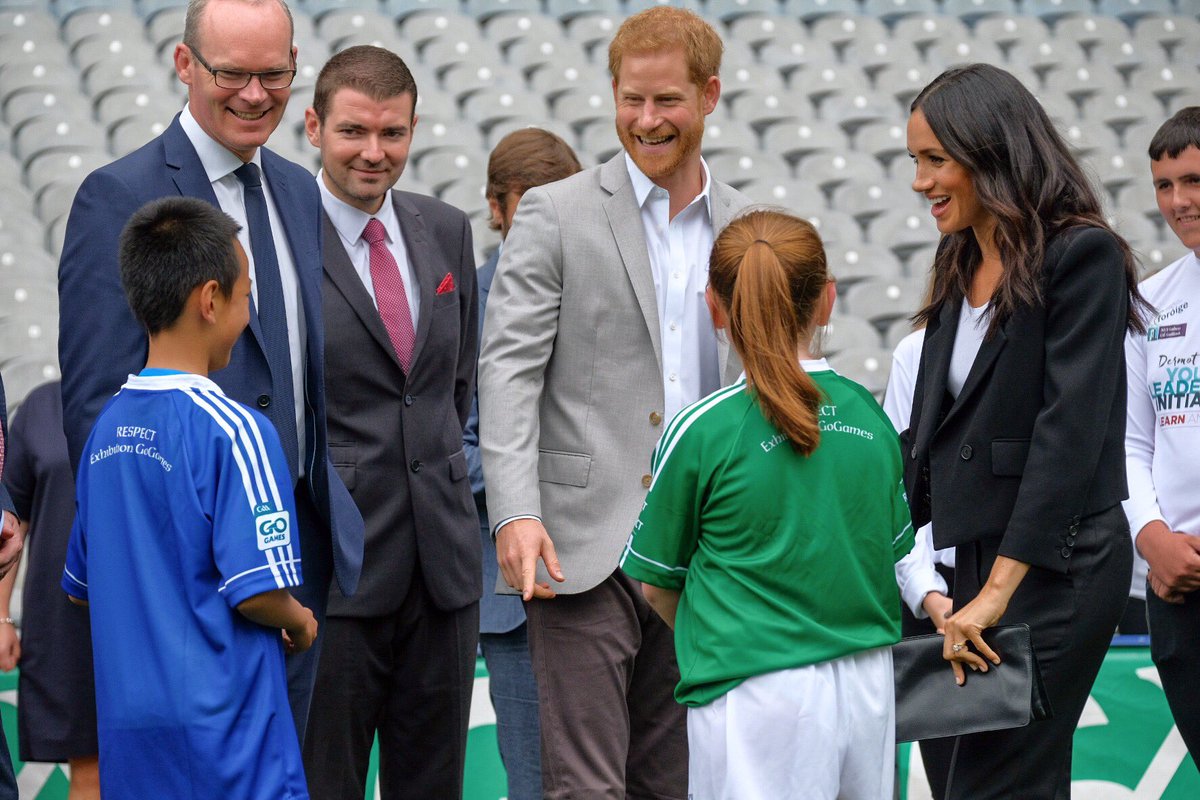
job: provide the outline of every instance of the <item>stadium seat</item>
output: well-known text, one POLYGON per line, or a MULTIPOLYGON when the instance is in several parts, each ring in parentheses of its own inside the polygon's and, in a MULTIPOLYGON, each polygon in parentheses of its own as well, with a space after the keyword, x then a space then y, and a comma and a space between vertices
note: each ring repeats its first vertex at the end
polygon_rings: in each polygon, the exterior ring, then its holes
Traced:
MULTIPOLYGON (((328 11, 317 19, 315 27, 317 35, 333 48, 339 40, 359 34, 366 33, 370 35, 383 36, 387 32, 395 30, 396 26, 394 20, 380 12, 377 7, 365 8, 344 7, 328 11)), ((461 28, 457 33, 462 34, 461 28)))
POLYGON ((806 98, 797 98, 793 93, 783 89, 749 89, 733 97, 723 101, 731 118, 742 122, 761 132, 766 129, 783 123, 794 124, 804 119, 812 118, 814 110, 806 98))
POLYGON ((36 40, 49 40, 58 37, 59 26, 57 21, 44 10, 45 3, 41 7, 31 4, 24 4, 10 8, 0 8, 0 38, 6 38, 10 36, 36 40))
POLYGON ((848 181, 853 181, 864 184, 879 183, 885 182, 886 176, 882 166, 874 159, 858 157, 852 152, 840 153, 829 151, 822 151, 808 154, 798 162, 795 177, 814 182, 827 192, 832 192, 840 185, 848 181))
POLYGON ((1139 280, 1143 280, 1176 261, 1188 252, 1175 237, 1170 237, 1169 241, 1146 248, 1139 248, 1133 251, 1139 267, 1139 280))
POLYGON ((65 118, 60 116, 42 116, 28 120, 14 129, 13 153, 27 165, 37 155, 43 152, 61 150, 88 151, 94 149, 104 141, 104 132, 88 117, 65 118))
POLYGON ((827 248, 827 259, 830 271, 839 283, 839 292, 860 280, 869 279, 899 280, 903 278, 903 266, 893 253, 884 246, 865 244, 859 244, 848 247, 835 247, 827 248))
POLYGON ((119 88, 141 89, 152 93, 168 92, 177 85, 177 77, 174 72, 167 72, 154 62, 122 60, 101 61, 90 66, 83 74, 83 90, 94 99, 119 88))
POLYGON ((60 31, 61 37, 68 46, 73 47, 88 37, 130 38, 135 36, 140 42, 147 43, 142 37, 142 22, 140 17, 116 8, 98 7, 77 12, 63 21, 60 31))
POLYGON ((108 139, 110 149, 114 158, 122 156, 140 147, 162 133, 166 128, 170 120, 164 122, 157 114, 145 115, 138 114, 129 117, 116 122, 110 129, 108 139))
POLYGON ((826 248, 834 247, 846 249, 858 247, 864 243, 862 229, 854 217, 844 211, 833 209, 824 209, 814 213, 802 214, 817 230, 826 248))
POLYGON ((1066 16, 1085 16, 1093 14, 1095 9, 1092 0, 1022 0, 1022 13, 1036 16, 1051 24, 1066 16))
POLYGON ((907 42, 922 50, 940 39, 966 39, 971 37, 970 30, 963 21, 954 17, 935 14, 924 14, 905 17, 897 21, 892 29, 892 36, 894 40, 907 42))
POLYGON ((596 15, 603 16, 623 14, 618 0, 546 0, 545 7, 545 13, 552 17, 566 22, 578 17, 596 15))
POLYGON ((1200 86, 1192 86, 1170 96, 1166 103, 1166 114, 1173 114, 1185 107, 1200 105, 1200 86))
POLYGON ((909 279, 885 278, 872 279, 868 278, 857 282, 841 293, 845 308, 848 312, 865 319, 880 327, 886 326, 896 319, 911 316, 920 306, 921 294, 909 279))
POLYGON ((414 159, 412 165, 415 177, 436 192, 450 182, 470 178, 478 179, 482 175, 486 175, 487 161, 487 152, 479 150, 443 148, 422 155, 414 159))
POLYGON ((505 49, 504 56, 509 65, 529 75, 542 68, 560 68, 587 64, 587 54, 578 43, 560 34, 553 38, 526 37, 510 43, 505 49))
MULTIPOLYGON (((1157 197, 1155 189, 1150 181, 1147 168, 1146 180, 1137 180, 1129 182, 1122 186, 1117 193, 1114 209, 1122 218, 1127 218, 1137 215, 1157 220, 1161 216, 1157 203, 1157 197)), ((1144 156, 1146 151, 1142 151, 1138 156, 1144 156)), ((1148 165, 1148 156, 1143 163, 1148 165)))
POLYGON ((807 41, 809 37, 808 29, 796 19, 769 13, 767 14, 752 14, 736 18, 729 23, 729 38, 743 42, 757 50, 769 44, 776 43, 788 44, 799 41, 807 41))
POLYGON ((466 14, 475 18, 481 22, 485 22, 494 17, 507 14, 541 14, 541 5, 539 0, 464 0, 463 9, 466 14))
MULTIPOLYGON (((431 70, 440 75, 449 68, 457 66, 480 67, 497 67, 505 63, 495 44, 482 38, 473 31, 463 34, 453 34, 428 40, 420 48, 420 62, 431 70)), ((446 84, 447 89, 457 94, 460 88, 451 84, 446 84)))
POLYGON ((862 0, 862 14, 879 18, 886 24, 890 25, 898 20, 909 16, 934 14, 940 12, 939 2, 935 0, 862 0))
POLYGON ((606 63, 606 48, 617 30, 623 18, 621 14, 589 14, 573 17, 565 22, 565 28, 568 36, 581 44, 590 51, 594 52, 597 63, 606 63))
POLYGON ((853 137, 856 131, 864 125, 898 119, 907 112, 907 106, 901 106, 893 96, 874 92, 835 94, 826 98, 821 102, 819 110, 822 119, 838 125, 848 136, 853 137))
POLYGON ((1121 149, 1121 143, 1115 132, 1106 126, 1084 125, 1080 123, 1071 123, 1061 128, 1060 132, 1077 157, 1086 157, 1096 151, 1112 151, 1121 149))
POLYGON ((50 91, 33 89, 12 94, 3 105, 4 118, 10 127, 16 127, 26 120, 41 116, 51 116, 68 119, 86 117, 91 115, 91 102, 76 90, 65 90, 50 91))
POLYGON ((78 74, 67 62, 67 57, 65 52, 60 55, 58 60, 15 61, 0 65, 0 105, 4 104, 13 94, 28 90, 39 90, 59 93, 78 92, 80 83, 78 74))
POLYGON ((557 40, 565 38, 565 32, 558 22, 542 14, 537 10, 526 12, 510 12, 489 17, 481 26, 484 37, 502 48, 522 39, 547 40, 557 40))
POLYGON ((721 71, 722 97, 734 97, 745 91, 774 92, 782 92, 786 87, 780 72, 774 67, 745 62, 731 61, 721 71))
POLYGON ((788 81, 789 87, 805 96, 819 108, 821 101, 832 94, 864 94, 871 91, 870 83, 863 71, 854 66, 844 65, 840 66, 822 66, 790 73, 788 81))
POLYGON ((1159 69, 1169 66, 1169 61, 1165 48, 1155 43, 1140 43, 1126 38, 1122 40, 1106 39, 1091 46, 1090 59, 1093 63, 1109 65, 1119 72, 1128 80, 1136 70, 1159 69))
MULTIPOLYGON (((6 398, 10 413, 15 410, 31 391, 46 382, 61 378, 54 351, 45 344, 33 347, 31 354, 6 360, 2 366, 5 384, 6 398)), ((8 340, 0 338, 0 352, 22 352, 19 348, 31 346, 27 343, 14 342, 10 345, 8 340)), ((54 327, 57 328, 57 317, 54 321, 54 327)))
POLYGON ((1182 49, 1186 50, 1185 44, 1193 45, 1200 40, 1200 20, 1193 16, 1171 15, 1141 17, 1134 23, 1133 34, 1134 41, 1141 43, 1154 43, 1166 49, 1169 54, 1174 55, 1182 49))
POLYGON ((727 22, 748 15, 756 15, 775 14, 780 9, 777 0, 706 0, 704 8, 705 15, 720 21, 727 22))
POLYGON ((841 48, 857 40, 866 40, 875 41, 889 39, 889 33, 883 22, 877 18, 858 14, 837 14, 818 18, 812 25, 811 38, 815 40, 829 41, 835 48, 841 48))
POLYGON ((529 85, 531 90, 539 93, 553 106, 562 95, 573 90, 579 90, 587 94, 607 95, 609 99, 606 103, 611 106, 611 81, 605 69, 584 62, 576 64, 549 64, 533 73, 529 78, 529 85))
POLYGON ((842 129, 833 123, 815 119, 809 114, 807 119, 797 122, 787 122, 768 127, 763 134, 763 148, 768 152, 778 153, 790 161, 795 162, 816 153, 826 152, 836 154, 848 154, 851 150, 850 141, 842 129))
POLYGON ((441 76, 443 85, 460 103, 473 94, 482 91, 490 91, 496 88, 521 87, 524 83, 522 75, 503 63, 492 66, 463 63, 448 68, 441 76))
POLYGON ((1006 67, 1006 60, 1003 53, 997 45, 989 40, 976 38, 971 40, 941 40, 930 45, 925 52, 926 62, 940 69, 976 62, 983 62, 1002 67, 1006 67))
POLYGON ((891 367, 891 351, 878 347, 860 347, 850 348, 840 351, 829 358, 829 365, 841 375, 861 385, 873 394, 877 399, 881 399, 885 391, 891 367))
POLYGON ((822 213, 827 210, 826 194, 815 183, 782 177, 754 180, 743 185, 740 190, 756 204, 783 208, 794 214, 805 217, 822 213))
POLYGON ((887 181, 848 180, 833 187, 830 197, 830 207, 847 210, 864 227, 874 218, 894 208, 913 205, 911 198, 916 194, 909 189, 902 195, 897 196, 897 185, 887 181))
POLYGON ((974 35, 977 40, 990 41, 1001 47, 1006 48, 1023 41, 1044 41, 1052 36, 1049 26, 1038 17, 1014 14, 985 17, 977 21, 974 27, 974 35))
POLYGON ((1143 249, 1158 246, 1163 242, 1157 223, 1148 216, 1134 212, 1126 212, 1119 209, 1116 213, 1108 215, 1108 223, 1135 249, 1143 249))
POLYGON ((866 241, 887 247, 902 260, 906 260, 912 251, 924 246, 936 243, 940 236, 932 215, 926 211, 913 211, 906 207, 888 211, 874 218, 866 228, 866 241))
POLYGON ((119 35, 111 32, 82 39, 71 50, 72 59, 81 72, 85 72, 95 64, 108 61, 126 61, 130 63, 140 64, 147 68, 161 70, 156 51, 141 35, 140 28, 135 28, 132 35, 119 35))
POLYGON ((828 66, 835 68, 839 66, 839 59, 832 45, 827 42, 816 40, 809 41, 797 40, 790 42, 775 42, 764 45, 759 54, 759 59, 762 64, 776 68, 790 85, 794 75, 803 70, 810 70, 828 66))
POLYGON ((975 25, 984 18, 996 16, 1010 16, 1018 12, 1015 0, 942 0, 941 7, 941 13, 956 17, 969 25, 975 25))
POLYGON ((767 180, 790 176, 790 167, 779 155, 765 152, 745 152, 725 151, 706 156, 706 160, 712 172, 718 179, 735 187, 741 186, 752 180, 767 180))
POLYGON ((1142 18, 1154 15, 1168 15, 1176 13, 1173 0, 1097 0, 1097 9, 1098 13, 1118 18, 1128 23, 1133 23, 1142 18))
POLYGON ((1190 68, 1183 65, 1176 66, 1147 66, 1136 71, 1130 78, 1130 85, 1136 87, 1137 91, 1151 93, 1166 105, 1170 103, 1174 96, 1196 88, 1200 75, 1194 66, 1190 68))
POLYGON ((543 120, 549 117, 549 111, 541 97, 520 89, 512 92, 508 87, 497 86, 495 91, 483 91, 472 94, 463 101, 463 114, 465 119, 476 123, 486 135, 490 128, 503 121, 515 118, 526 118, 543 120))
POLYGON ((751 154, 755 154, 760 150, 758 133, 749 125, 736 119, 710 121, 706 124, 703 141, 703 150, 706 155, 730 151, 751 154))
POLYGON ((1124 128, 1134 123, 1149 119, 1164 119, 1164 109, 1162 103, 1155 96, 1139 91, 1103 93, 1089 98, 1082 106, 1083 118, 1094 123, 1103 123, 1113 128, 1119 135, 1124 128))
POLYGON ((1007 51, 1007 61, 1031 69, 1044 80, 1046 76, 1056 70, 1080 68, 1088 65, 1086 55, 1081 47, 1073 42, 1059 40, 1051 38, 1043 41, 1023 41, 1015 44, 1007 51))
POLYGON ((568 89, 560 93, 552 102, 552 111, 554 118, 571 125, 579 130, 594 122, 604 120, 612 121, 614 114, 614 107, 611 89, 607 91, 600 91, 580 86, 568 89))
POLYGON ((855 132, 855 149, 860 152, 874 156, 890 175, 894 176, 898 167, 907 161, 907 135, 905 125, 900 121, 867 124, 855 132))
MULTIPOLYGON (((818 330, 818 338, 820 350, 827 358, 844 351, 865 348, 879 348, 881 343, 878 330, 867 320, 844 313, 834 313, 824 328, 818 330)), ((833 265, 829 264, 830 273, 839 280, 839 292, 842 288, 842 278, 833 265)))
MULTIPOLYGON (((66 183, 78 186, 90 172, 110 162, 112 158, 103 145, 103 139, 90 150, 66 151, 46 151, 29 160, 25 170, 26 184, 36 198, 41 190, 53 183, 66 183)), ((42 214, 41 218, 47 222, 54 218, 42 214)))
POLYGON ((583 128, 579 135, 579 155, 581 162, 587 163, 585 157, 595 163, 606 162, 622 148, 611 120, 604 121, 598 121, 583 128))
POLYGON ((474 18, 449 9, 431 8, 422 10, 406 15, 398 24, 398 30, 403 38, 419 48, 432 39, 448 36, 467 35, 479 32, 479 26, 474 18))
POLYGON ((861 7, 859 0, 782 0, 782 12, 784 16, 796 18, 808 23, 830 16, 858 15, 861 7))
POLYGON ((883 68, 873 77, 877 93, 890 95, 903 111, 902 116, 907 117, 907 113, 912 101, 924 87, 940 74, 942 69, 923 64, 913 65, 909 64, 883 68))
POLYGON ((420 120, 414 139, 415 153, 426 152, 445 147, 483 150, 485 145, 482 135, 475 125, 466 125, 455 119, 439 118, 431 115, 420 120))
POLYGON ((1118 92, 1125 89, 1125 81, 1117 70, 1102 60, 1091 64, 1084 64, 1052 70, 1045 76, 1044 85, 1047 92, 1062 92, 1070 96, 1075 103, 1080 103, 1097 94, 1118 92))
POLYGON ((488 208, 485 195, 485 179, 483 175, 457 179, 444 185, 438 193, 439 199, 461 210, 470 217, 487 216, 488 208))
POLYGON ((1089 51, 1096 45, 1108 41, 1128 41, 1130 37, 1130 30, 1128 26, 1113 17, 1094 15, 1080 15, 1062 18, 1054 26, 1054 35, 1056 39, 1072 41, 1089 51))

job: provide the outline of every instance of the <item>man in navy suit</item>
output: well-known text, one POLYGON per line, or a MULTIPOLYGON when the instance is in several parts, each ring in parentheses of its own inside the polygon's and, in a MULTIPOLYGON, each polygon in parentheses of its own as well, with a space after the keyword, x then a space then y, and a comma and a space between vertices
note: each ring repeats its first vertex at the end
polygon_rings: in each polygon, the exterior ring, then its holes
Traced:
MULTIPOLYGON (((310 172, 262 147, 283 116, 296 66, 291 14, 282 0, 190 0, 182 43, 175 47, 174 62, 177 75, 188 87, 188 104, 161 136, 129 155, 90 174, 80 187, 70 214, 60 266, 60 352, 65 430, 72 460, 77 463, 91 427, 103 404, 144 361, 148 342, 124 300, 117 267, 118 236, 127 218, 148 200, 179 194, 208 200, 242 223, 239 238, 249 258, 253 289, 251 323, 234 348, 230 365, 212 376, 228 395, 265 413, 276 427, 293 469, 305 581, 294 593, 322 622, 333 574, 347 597, 355 591, 362 563, 363 521, 345 487, 329 463, 326 435, 321 290, 320 198, 310 172)), ((288 658, 289 692, 297 729, 303 739, 321 640, 305 654, 288 658)))

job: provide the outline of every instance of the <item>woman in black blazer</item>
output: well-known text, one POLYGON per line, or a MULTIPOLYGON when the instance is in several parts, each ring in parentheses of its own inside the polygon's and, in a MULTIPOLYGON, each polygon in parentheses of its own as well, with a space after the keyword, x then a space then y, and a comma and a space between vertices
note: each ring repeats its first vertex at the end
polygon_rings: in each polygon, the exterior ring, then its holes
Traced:
POLYGON ((945 626, 945 653, 960 684, 966 669, 985 671, 999 662, 980 634, 997 623, 1029 623, 1054 717, 1019 729, 959 737, 947 782, 949 798, 1069 798, 1072 734, 1126 601, 1132 566, 1130 539, 1120 503, 1127 495, 1124 468, 1125 382, 1123 343, 1126 330, 1142 330, 1135 263, 1128 245, 1106 224, 1096 194, 1041 106, 1013 76, 993 66, 975 64, 943 72, 915 98, 908 127, 908 148, 917 168, 913 189, 929 198, 942 238, 934 263, 932 300, 916 316, 927 327, 909 429, 905 434, 906 484, 916 526, 932 520, 936 547, 956 546, 955 611, 945 626))

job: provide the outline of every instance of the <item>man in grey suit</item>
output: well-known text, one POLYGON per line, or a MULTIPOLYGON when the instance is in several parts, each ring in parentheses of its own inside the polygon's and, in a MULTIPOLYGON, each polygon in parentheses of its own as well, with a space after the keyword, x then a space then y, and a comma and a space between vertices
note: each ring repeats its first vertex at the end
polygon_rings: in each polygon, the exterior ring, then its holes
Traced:
POLYGON ((599 167, 524 194, 500 258, 486 318, 480 363, 480 400, 483 465, 502 581, 525 597, 531 653, 539 692, 544 797, 683 798, 687 789, 685 716, 671 696, 678 675, 671 632, 650 608, 634 583, 615 569, 650 482, 650 455, 666 424, 679 409, 738 377, 740 367, 714 331, 703 301, 713 237, 749 200, 711 178, 699 152, 705 118, 719 103, 721 43, 713 28, 691 12, 661 5, 626 19, 609 48, 618 133, 625 151, 599 167))
POLYGON ((473 398, 478 319, 475 268, 470 226, 464 213, 428 196, 390 190, 404 169, 415 126, 416 85, 403 60, 385 49, 360 45, 337 53, 322 69, 306 119, 307 137, 321 149, 323 168, 317 179, 324 209, 324 288, 329 439, 332 461, 366 520, 363 569, 358 591, 351 599, 331 595, 304 757, 311 795, 323 798, 363 797, 371 743, 378 732, 380 744, 380 786, 383 798, 461 796, 478 627, 481 563, 476 514, 461 437, 473 398))

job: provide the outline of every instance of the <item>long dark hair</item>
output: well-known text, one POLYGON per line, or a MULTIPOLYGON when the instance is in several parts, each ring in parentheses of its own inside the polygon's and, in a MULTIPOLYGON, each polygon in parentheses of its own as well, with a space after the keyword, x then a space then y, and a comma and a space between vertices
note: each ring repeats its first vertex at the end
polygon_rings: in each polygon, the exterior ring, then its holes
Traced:
MULTIPOLYGON (((1106 222, 1098 195, 1039 102, 1013 75, 989 64, 973 64, 946 70, 922 90, 912 102, 910 111, 920 110, 945 151, 969 172, 980 204, 996 219, 994 239, 1005 269, 990 303, 988 337, 1019 307, 1042 304, 1042 267, 1047 242, 1068 227, 1084 225, 1110 232, 1122 251, 1130 300, 1126 326, 1129 331, 1144 332, 1143 311, 1150 308, 1137 289, 1137 267, 1130 245, 1106 222)), ((945 302, 956 302, 965 296, 983 255, 971 228, 945 236, 934 260, 931 300, 913 317, 917 324, 928 324, 945 302)))
POLYGON ((728 315, 730 341, 741 358, 749 384, 755 389, 763 415, 783 433, 800 453, 811 454, 819 442, 818 407, 821 401, 821 390, 798 363, 798 348, 813 331, 813 322, 829 279, 824 249, 815 228, 805 220, 773 210, 754 210, 735 219, 717 237, 710 257, 709 283, 728 315))

